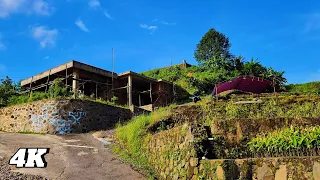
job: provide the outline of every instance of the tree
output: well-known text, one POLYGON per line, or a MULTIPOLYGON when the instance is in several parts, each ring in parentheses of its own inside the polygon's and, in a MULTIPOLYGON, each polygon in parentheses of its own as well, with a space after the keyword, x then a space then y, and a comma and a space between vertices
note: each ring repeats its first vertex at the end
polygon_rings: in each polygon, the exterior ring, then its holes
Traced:
POLYGON ((48 93, 50 98, 64 97, 69 96, 70 96, 70 92, 68 92, 66 87, 61 78, 58 78, 54 80, 52 85, 49 88, 48 93))
POLYGON ((14 87, 14 83, 13 83, 12 79, 10 79, 7 75, 5 79, 1 79, 0 82, 1 80, 0 89, 0 105, 3 105, 4 106, 8 104, 8 99, 12 96, 16 94, 14 87))
POLYGON ((242 74, 251 76, 260 77, 267 72, 267 68, 261 65, 260 62, 259 62, 252 58, 252 60, 248 62, 244 63, 243 69, 242 70, 242 74))
POLYGON ((230 45, 228 37, 212 28, 211 28, 201 39, 199 44, 197 44, 197 48, 194 53, 194 56, 197 61, 202 65, 206 67, 218 67, 222 65, 226 64, 228 59, 232 57, 229 51, 231 45, 230 45))
POLYGON ((265 77, 266 78, 272 81, 274 94, 276 95, 276 91, 277 87, 279 89, 284 86, 284 84, 287 82, 286 78, 283 77, 284 73, 284 71, 279 71, 281 72, 276 71, 272 68, 270 67, 264 75, 265 77))
POLYGON ((236 57, 235 57, 231 59, 229 63, 230 65, 229 70, 235 70, 241 72, 243 70, 244 66, 244 61, 245 61, 244 57, 240 56, 236 57))

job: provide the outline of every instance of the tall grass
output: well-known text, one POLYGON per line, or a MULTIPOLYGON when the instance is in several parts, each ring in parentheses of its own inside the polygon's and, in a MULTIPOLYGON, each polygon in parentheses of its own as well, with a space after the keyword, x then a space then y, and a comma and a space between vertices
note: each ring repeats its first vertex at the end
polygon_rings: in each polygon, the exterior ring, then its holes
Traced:
POLYGON ((292 118, 315 117, 320 117, 320 103, 318 100, 314 100, 313 97, 308 97, 302 98, 298 101, 292 99, 288 98, 280 99, 273 98, 269 99, 264 99, 262 104, 255 103, 251 104, 234 104, 235 101, 219 102, 205 103, 201 103, 202 109, 207 115, 206 120, 210 119, 212 121, 216 119, 244 119, 248 118, 253 119, 259 119, 282 118, 292 118))
POLYGON ((113 150, 123 158, 130 162, 137 168, 145 171, 146 174, 151 175, 153 173, 152 169, 149 165, 148 160, 148 141, 151 136, 147 131, 148 127, 155 122, 164 118, 170 115, 170 111, 175 105, 169 107, 161 108, 155 111, 148 115, 144 114, 134 118, 126 124, 123 125, 119 124, 117 126, 115 136, 118 142, 118 144, 114 146, 113 150))

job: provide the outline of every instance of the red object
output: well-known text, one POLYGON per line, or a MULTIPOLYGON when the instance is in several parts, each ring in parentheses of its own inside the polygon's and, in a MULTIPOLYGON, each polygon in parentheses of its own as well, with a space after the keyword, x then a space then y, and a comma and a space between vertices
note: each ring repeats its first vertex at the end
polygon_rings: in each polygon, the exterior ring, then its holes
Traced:
POLYGON ((237 78, 236 78, 231 81, 221 83, 217 84, 215 88, 214 87, 213 95, 215 95, 225 91, 232 90, 237 90, 245 92, 251 92, 249 93, 259 94, 265 91, 267 88, 272 87, 272 81, 271 81, 256 77, 245 76, 241 76, 237 78))

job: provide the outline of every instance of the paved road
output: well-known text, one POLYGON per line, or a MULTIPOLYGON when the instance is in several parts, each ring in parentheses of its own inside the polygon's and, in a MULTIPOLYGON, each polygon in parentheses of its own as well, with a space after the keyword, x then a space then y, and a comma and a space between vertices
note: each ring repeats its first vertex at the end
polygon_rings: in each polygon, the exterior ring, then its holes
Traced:
POLYGON ((20 147, 31 148, 41 147, 46 148, 50 148, 49 154, 45 155, 45 158, 48 163, 47 168, 43 169, 35 169, 27 168, 15 169, 17 172, 35 175, 40 175, 52 179, 89 179, 144 179, 144 176, 134 170, 127 164, 122 163, 110 150, 104 147, 101 142, 96 139, 90 134, 80 134, 60 136, 50 135, 19 134, 11 133, 0 133, 0 156, 4 156, 8 158, 14 154, 20 147))

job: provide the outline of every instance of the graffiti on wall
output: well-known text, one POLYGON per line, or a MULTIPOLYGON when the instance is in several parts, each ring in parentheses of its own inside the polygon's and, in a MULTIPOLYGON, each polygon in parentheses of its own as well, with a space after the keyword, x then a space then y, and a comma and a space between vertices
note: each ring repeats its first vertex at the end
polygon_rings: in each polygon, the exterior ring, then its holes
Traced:
POLYGON ((51 105, 46 105, 42 107, 41 111, 41 115, 33 114, 31 114, 30 121, 35 131, 38 132, 42 130, 46 125, 48 123, 55 127, 57 135, 58 134, 67 134, 72 132, 72 126, 75 125, 80 125, 81 118, 85 116, 86 116, 86 112, 80 111, 76 111, 68 112, 68 119, 61 119, 59 116, 59 110, 55 109, 55 106, 51 105))
POLYGON ((34 129, 37 132, 41 131, 45 126, 46 122, 50 119, 48 118, 51 117, 53 118, 57 116, 59 114, 54 110, 54 106, 50 105, 46 105, 41 108, 41 115, 35 114, 31 114, 30 121, 31 122, 34 129), (50 112, 52 113, 49 113, 50 112))
POLYGON ((67 134, 72 132, 72 126, 77 124, 80 125, 80 121, 82 117, 86 115, 86 112, 79 112, 75 111, 77 112, 68 112, 68 115, 70 119, 66 120, 62 119, 53 119, 53 118, 49 120, 49 123, 53 125, 56 129, 57 134, 67 134))

